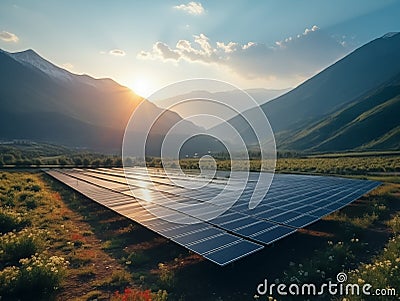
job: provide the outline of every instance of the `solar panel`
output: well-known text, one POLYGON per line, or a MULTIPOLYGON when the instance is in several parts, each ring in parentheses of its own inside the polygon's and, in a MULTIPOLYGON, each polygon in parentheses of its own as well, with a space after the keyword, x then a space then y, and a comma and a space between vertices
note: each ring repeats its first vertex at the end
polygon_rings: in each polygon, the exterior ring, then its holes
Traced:
MULTIPOLYGON (((216 205, 205 203, 185 196, 184 200, 185 202, 181 204, 176 201, 169 203, 158 203, 156 209, 152 208, 153 213, 156 212, 158 217, 165 218, 173 214, 174 210, 178 213, 178 217, 174 217, 174 221, 186 222, 187 223, 191 221, 190 218, 203 219, 212 212, 219 209, 216 205), (197 202, 194 204, 189 202, 191 201, 189 200, 197 202)), ((237 219, 247 217, 248 223, 256 221, 258 220, 256 218, 244 215, 233 211, 227 210, 224 214, 215 219, 207 220, 212 225, 237 235, 236 230, 241 225, 237 225, 237 219)), ((77 179, 87 181, 94 184, 113 189, 113 185, 108 185, 107 181, 97 178, 97 174, 94 173, 95 177, 91 177, 89 172, 75 173, 68 173, 77 179)), ((143 190, 135 191, 135 197, 147 201, 148 199, 143 198, 143 190)), ((264 227, 260 230, 265 231, 269 231, 270 227, 270 224, 264 221, 260 221, 264 227)), ((262 243, 269 244, 276 240, 275 236, 272 240, 267 239, 267 235, 265 239, 260 238, 262 243)), ((150 190, 146 195, 150 195, 155 192, 150 190)), ((113 179, 117 181, 123 181, 120 179, 113 179)), ((285 227, 280 225, 276 227, 285 227)), ((108 177, 109 181, 112 177, 108 177)), ((291 228, 290 232, 294 232, 291 228)), ((121 212, 126 215, 126 212, 121 212)))
MULTIPOLYGON (((182 246, 196 253, 205 257, 210 256, 210 260, 222 266, 263 248, 262 245, 241 239, 226 232, 212 227, 208 224, 199 220, 194 224, 184 225, 167 222, 156 216, 150 214, 140 205, 135 208, 136 214, 133 220, 141 224, 151 230, 163 236, 172 240, 182 246), (213 229, 213 233, 218 235, 218 243, 213 243, 207 242, 207 239, 202 242, 203 236, 198 233, 195 241, 193 234, 207 229, 213 229), (224 257, 219 257, 214 259, 212 251, 226 248, 224 257), (227 242, 234 243, 235 247, 235 251, 228 245, 220 243, 227 242), (192 240, 185 240, 181 238, 186 235, 192 235, 192 240)), ((88 182, 81 181, 67 174, 52 170, 46 172, 51 176, 60 181, 89 198, 101 204, 106 206, 98 196, 98 192, 106 192, 106 196, 114 195, 117 199, 120 193, 112 191, 88 182)), ((129 218, 131 216, 124 210, 115 210, 120 214, 129 218)), ((132 203, 138 203, 132 196, 132 203)))
POLYGON ((380 184, 379 182, 332 177, 318 176, 276 174, 268 192, 254 209, 249 209, 249 201, 252 196, 259 173, 250 173, 244 190, 238 192, 233 188, 229 191, 224 191, 228 178, 218 178, 208 182, 201 178, 191 175, 174 174, 166 176, 161 170, 154 169, 132 168, 125 173, 122 168, 76 169, 66 170, 48 170, 48 174, 89 198, 110 209, 139 223, 157 233, 219 265, 225 265, 260 250, 265 246, 295 232, 299 229, 317 221, 321 218, 347 205, 380 184), (187 189, 185 184, 195 182, 204 185, 205 189, 187 189), (232 206, 228 210, 225 206, 232 206), (234 199, 238 200, 232 205, 234 199))

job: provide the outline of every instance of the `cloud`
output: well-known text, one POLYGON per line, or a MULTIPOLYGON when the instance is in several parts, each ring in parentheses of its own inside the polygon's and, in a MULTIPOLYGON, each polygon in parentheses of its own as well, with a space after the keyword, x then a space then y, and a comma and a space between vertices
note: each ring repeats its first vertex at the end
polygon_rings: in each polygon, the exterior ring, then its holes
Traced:
POLYGON ((311 32, 313 32, 319 30, 319 27, 315 25, 310 29, 306 28, 303 34, 304 35, 306 35, 310 33, 311 32))
POLYGON ((306 28, 302 34, 298 34, 295 38, 291 37, 288 37, 283 40, 274 42, 276 45, 283 48, 286 47, 287 44, 295 40, 295 39, 299 39, 303 37, 301 36, 305 36, 311 33, 315 32, 320 29, 319 28, 319 27, 315 25, 310 29, 306 28))
POLYGON ((199 15, 204 14, 205 11, 201 3, 197 2, 190 2, 187 4, 183 4, 175 6, 174 7, 175 9, 184 11, 192 15, 199 15))
POLYGON ((109 53, 110 55, 119 56, 124 56, 126 55, 125 51, 118 49, 112 49, 114 50, 110 50, 109 53))
POLYGON ((202 50, 208 55, 210 55, 214 50, 211 46, 209 42, 209 38, 204 35, 205 34, 201 34, 198 36, 194 35, 194 41, 199 44, 202 50))
POLYGON ((158 59, 164 61, 173 61, 177 62, 183 59, 184 60, 192 62, 208 63, 212 63, 217 61, 218 59, 216 55, 217 53, 217 49, 214 49, 211 45, 208 37, 203 34, 198 35, 193 35, 195 45, 193 46, 191 42, 187 40, 179 40, 176 45, 174 50, 166 44, 162 42, 156 42, 153 46, 151 52, 141 51, 137 57, 141 59, 150 59, 154 60, 158 59))
POLYGON ((178 60, 180 55, 178 51, 177 50, 173 50, 166 44, 161 42, 157 42, 153 47, 153 52, 157 53, 158 55, 164 59, 168 60, 169 59, 174 60, 178 60))
POLYGON ((346 44, 323 32, 315 25, 310 28, 306 28, 301 34, 278 41, 271 45, 250 41, 243 44, 231 41, 226 43, 219 41, 213 43, 205 34, 194 35, 192 41, 186 40, 179 40, 176 45, 172 47, 162 42, 158 42, 153 45, 152 51, 143 51, 138 54, 139 59, 148 59, 177 62, 186 61, 195 63, 212 64, 226 67, 244 78, 250 79, 259 78, 303 78, 311 76, 316 72, 329 65, 349 51, 346 44))
POLYGON ((18 35, 17 37, 15 34, 5 31, 1 31, 0 34, 0 39, 6 42, 13 42, 15 43, 19 41, 18 35))
POLYGON ((141 51, 137 56, 138 58, 143 59, 159 59, 167 61, 167 60, 178 61, 180 57, 180 54, 178 50, 173 50, 166 44, 162 42, 158 42, 154 44, 151 52, 141 51))
POLYGON ((226 44, 222 42, 216 42, 217 47, 221 49, 226 53, 230 53, 236 51, 238 44, 233 42, 228 42, 230 43, 226 44))

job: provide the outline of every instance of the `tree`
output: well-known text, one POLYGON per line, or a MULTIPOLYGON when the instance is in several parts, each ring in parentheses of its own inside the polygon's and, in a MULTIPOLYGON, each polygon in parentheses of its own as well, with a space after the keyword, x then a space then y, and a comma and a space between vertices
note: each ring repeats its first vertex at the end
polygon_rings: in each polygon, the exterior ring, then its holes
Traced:
POLYGON ((13 154, 4 154, 3 156, 3 160, 5 164, 11 164, 15 163, 15 158, 13 154))
POLYGON ((92 167, 96 168, 100 167, 101 161, 99 159, 95 159, 97 160, 92 161, 92 167))
POLYGON ((85 167, 88 167, 90 163, 90 162, 88 158, 84 158, 82 164, 83 162, 83 166, 85 167))
POLYGON ((116 158, 114 162, 114 166, 118 167, 122 167, 123 166, 122 159, 120 158, 116 158))
POLYGON ((63 166, 67 165, 67 163, 66 159, 62 158, 58 158, 60 159, 58 161, 59 165, 63 166))
POLYGON ((113 164, 113 160, 110 158, 108 158, 104 160, 104 166, 109 167, 111 167, 113 164))
POLYGON ((74 161, 73 159, 75 165, 77 166, 81 166, 83 163, 81 158, 79 157, 75 158, 74 157, 74 161))

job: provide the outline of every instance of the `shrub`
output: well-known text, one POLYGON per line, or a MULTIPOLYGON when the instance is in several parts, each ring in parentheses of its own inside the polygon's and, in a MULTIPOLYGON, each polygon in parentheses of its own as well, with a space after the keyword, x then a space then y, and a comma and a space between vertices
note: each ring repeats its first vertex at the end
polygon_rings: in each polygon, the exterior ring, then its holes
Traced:
POLYGON ((22 186, 18 184, 14 184, 16 185, 12 185, 11 188, 12 190, 17 191, 21 191, 22 190, 22 186))
POLYGON ((164 263, 160 263, 158 264, 159 272, 159 277, 161 282, 165 285, 170 286, 168 287, 173 287, 175 280, 175 276, 174 271, 170 270, 167 265, 163 264, 164 263))
POLYGON ((20 266, 13 266, 3 269, 0 273, 0 294, 7 296, 11 295, 16 296, 35 296, 50 293, 57 289, 65 273, 65 270, 68 264, 62 257, 52 256, 48 258, 44 255, 38 256, 34 255, 29 258, 21 259, 19 262, 20 266))
POLYGON ((12 267, 7 267, 0 271, 0 295, 10 295, 15 293, 15 291, 20 273, 20 269, 19 268, 15 266, 10 266, 12 267))
POLYGON ((30 185, 29 190, 30 190, 34 192, 39 192, 41 189, 40 185, 35 184, 31 186, 30 185))
POLYGON ((398 214, 395 216, 387 223, 390 228, 391 226, 392 232, 396 234, 400 234, 400 214, 398 214))
MULTIPOLYGON (((374 288, 397 288, 400 281, 400 271, 399 267, 400 263, 399 251, 400 247, 400 237, 398 235, 389 240, 389 241, 382 253, 377 255, 371 263, 363 263, 358 268, 348 273, 350 283, 357 283, 361 285, 368 283, 374 288)), ((388 300, 388 296, 374 296, 372 300, 388 300)), ((365 300, 360 296, 352 296, 352 300, 365 300)))
POLYGON ((1 249, 0 253, 0 257, 3 261, 14 263, 18 261, 23 258, 27 258, 38 252, 42 250, 44 246, 43 235, 43 231, 39 230, 25 229, 19 232, 10 232, 1 236, 0 239, 0 245, 1 249))
POLYGON ((140 266, 144 264, 149 261, 149 257, 146 255, 141 251, 134 251, 130 253, 125 262, 128 265, 136 266, 140 266))
POLYGON ((131 279, 131 275, 127 272, 123 270, 115 270, 109 278, 104 281, 100 286, 111 288, 120 288, 125 287, 130 284, 131 279))
POLYGON ((284 278, 277 281, 283 280, 283 283, 314 283, 316 284, 325 282, 325 279, 333 277, 339 272, 341 271, 342 267, 352 260, 354 259, 353 248, 359 248, 360 243, 359 243, 358 239, 353 239, 348 243, 339 242, 335 243, 328 241, 328 248, 319 250, 315 254, 312 258, 297 265, 293 262, 289 263, 290 268, 284 272, 284 278))
POLYGON ((28 193, 24 192, 25 193, 21 193, 18 198, 20 202, 22 202, 27 208, 28 209, 34 209, 38 207, 38 201, 36 196, 32 193, 28 193))
POLYGON ((111 301, 166 301, 168 297, 168 293, 164 290, 159 290, 158 292, 154 293, 153 293, 149 290, 144 290, 144 291, 137 289, 133 289, 127 288, 122 292, 124 293, 115 292, 113 296, 111 297, 111 301))
POLYGON ((14 212, 6 208, 0 208, 0 233, 5 233, 9 232, 13 230, 20 230, 25 227, 31 225, 30 221, 26 216, 26 214, 14 212))
POLYGON ((32 198, 31 198, 27 200, 26 200, 25 204, 26 208, 30 210, 34 209, 38 207, 38 203, 36 199, 32 198))
POLYGON ((8 194, 6 195, 1 195, 0 198, 0 205, 3 207, 15 207, 14 198, 13 194, 8 194))

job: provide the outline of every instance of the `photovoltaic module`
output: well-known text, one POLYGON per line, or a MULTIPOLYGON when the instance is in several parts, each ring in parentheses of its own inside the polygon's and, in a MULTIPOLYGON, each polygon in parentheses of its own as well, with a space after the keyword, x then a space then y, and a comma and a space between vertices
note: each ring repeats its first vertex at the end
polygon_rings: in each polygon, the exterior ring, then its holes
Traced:
POLYGON ((335 177, 280 174, 275 174, 268 192, 254 209, 249 209, 249 200, 257 182, 258 173, 251 173, 243 190, 220 194, 226 183, 225 178, 216 178, 203 189, 189 189, 177 183, 174 178, 184 182, 203 181, 198 177, 178 174, 168 175, 157 169, 131 168, 124 170, 120 168, 100 168, 98 169, 69 169, 47 170, 46 173, 92 200, 132 220, 219 265, 223 266, 262 249, 266 246, 318 220, 327 215, 344 207, 378 186, 380 182, 335 177), (238 199, 229 209, 220 211, 233 197, 238 199), (214 212, 224 212, 218 216, 210 218, 214 212), (220 196, 217 202, 209 202, 216 196, 220 196), (167 197, 160 197, 160 193, 167 197))

